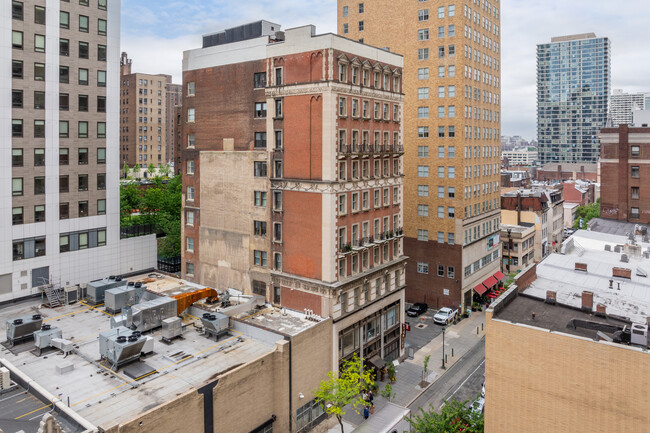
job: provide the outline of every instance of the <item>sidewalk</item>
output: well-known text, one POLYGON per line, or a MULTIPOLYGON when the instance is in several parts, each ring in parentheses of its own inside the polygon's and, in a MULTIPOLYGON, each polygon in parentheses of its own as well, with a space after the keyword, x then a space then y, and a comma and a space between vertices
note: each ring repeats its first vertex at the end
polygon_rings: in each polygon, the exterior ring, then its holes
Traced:
MULTIPOLYGON (((396 381, 391 384, 394 396, 390 402, 406 408, 447 370, 442 368, 442 334, 432 340, 415 353, 413 359, 408 359, 396 366, 396 381), (422 379, 424 357, 430 355, 427 380, 430 384, 423 389, 419 385, 422 379)), ((471 317, 464 319, 456 325, 447 326, 444 337, 445 341, 445 353, 447 357, 446 369, 451 367, 485 335, 484 325, 485 321, 485 311, 481 312, 472 312, 471 317), (454 354, 452 358, 452 348, 454 354)), ((388 381, 378 382, 379 391, 374 399, 375 415, 388 403, 380 394, 388 381)), ((344 420, 353 425, 358 426, 364 422, 363 416, 356 414, 351 407, 344 416, 344 420)), ((427 319, 428 326, 440 326, 434 324, 427 319)))

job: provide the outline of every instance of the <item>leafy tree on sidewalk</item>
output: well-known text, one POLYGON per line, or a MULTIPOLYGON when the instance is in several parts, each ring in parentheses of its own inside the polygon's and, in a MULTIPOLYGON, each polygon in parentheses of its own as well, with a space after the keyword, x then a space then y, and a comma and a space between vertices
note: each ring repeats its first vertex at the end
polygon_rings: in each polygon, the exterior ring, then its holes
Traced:
POLYGON ((586 229, 589 221, 594 218, 600 218, 601 212, 600 197, 596 202, 583 206, 579 206, 576 212, 576 215, 574 223, 574 228, 581 228, 586 229), (580 227, 580 222, 581 218, 583 222, 583 227, 580 227))
POLYGON ((444 406, 438 414, 432 406, 426 411, 420 407, 420 412, 410 417, 406 418, 411 427, 411 431, 415 433, 451 433, 455 432, 480 433, 484 433, 484 419, 483 414, 475 412, 471 408, 466 406, 467 402, 461 402, 453 400, 444 404, 444 406))
POLYGON ((329 379, 321 382, 318 389, 316 389, 314 393, 318 402, 323 408, 328 415, 334 415, 337 419, 341 428, 341 433, 344 433, 344 427, 342 422, 342 418, 345 413, 345 407, 351 405, 358 414, 357 407, 369 407, 370 403, 362 399, 362 392, 373 387, 374 379, 372 371, 366 369, 362 369, 362 362, 356 354, 352 359, 344 362, 343 366, 339 372, 331 371, 328 374, 329 379))

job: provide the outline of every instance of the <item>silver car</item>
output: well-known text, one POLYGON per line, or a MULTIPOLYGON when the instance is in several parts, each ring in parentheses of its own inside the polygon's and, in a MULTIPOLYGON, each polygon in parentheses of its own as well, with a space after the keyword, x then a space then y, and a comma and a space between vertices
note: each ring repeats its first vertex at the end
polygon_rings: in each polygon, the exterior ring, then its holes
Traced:
POLYGON ((434 323, 445 325, 449 324, 458 314, 458 310, 453 310, 449 308, 445 307, 439 310, 434 316, 433 319, 434 323))

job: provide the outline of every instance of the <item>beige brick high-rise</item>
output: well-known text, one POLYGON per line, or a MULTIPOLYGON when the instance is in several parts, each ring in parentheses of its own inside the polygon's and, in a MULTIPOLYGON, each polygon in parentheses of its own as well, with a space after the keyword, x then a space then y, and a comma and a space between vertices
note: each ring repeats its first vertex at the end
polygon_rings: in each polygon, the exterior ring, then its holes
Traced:
POLYGON ((404 55, 404 78, 405 108, 404 113, 405 181, 405 254, 410 257, 407 269, 407 300, 425 302, 434 307, 468 305, 476 287, 483 291, 481 283, 499 270, 500 254, 499 240, 500 66, 500 1, 457 1, 439 2, 376 0, 364 1, 338 0, 338 32, 344 36, 393 51, 404 55))
POLYGON ((174 131, 167 126, 173 115, 173 107, 180 101, 179 92, 179 85, 171 84, 171 75, 132 73, 132 60, 128 58, 126 53, 122 53, 121 59, 120 150, 120 157, 121 167, 126 164, 133 168, 137 163, 143 170, 152 163, 156 167, 160 167, 168 163, 171 157, 167 143, 172 141, 170 135, 174 131))

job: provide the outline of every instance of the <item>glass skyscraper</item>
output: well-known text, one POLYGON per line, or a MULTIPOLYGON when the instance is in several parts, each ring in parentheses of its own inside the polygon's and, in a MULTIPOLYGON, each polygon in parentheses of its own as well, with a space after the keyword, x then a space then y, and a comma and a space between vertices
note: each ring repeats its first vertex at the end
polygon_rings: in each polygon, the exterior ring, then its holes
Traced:
POLYGON ((611 58, 610 39, 597 37, 592 33, 585 34, 557 37, 552 38, 551 42, 537 45, 537 102, 539 157, 541 164, 558 163, 597 162, 600 154, 600 146, 599 137, 600 129, 606 125, 611 82, 610 78, 611 58))

